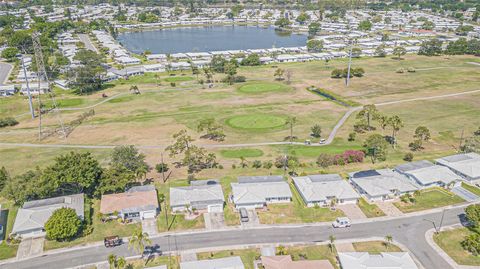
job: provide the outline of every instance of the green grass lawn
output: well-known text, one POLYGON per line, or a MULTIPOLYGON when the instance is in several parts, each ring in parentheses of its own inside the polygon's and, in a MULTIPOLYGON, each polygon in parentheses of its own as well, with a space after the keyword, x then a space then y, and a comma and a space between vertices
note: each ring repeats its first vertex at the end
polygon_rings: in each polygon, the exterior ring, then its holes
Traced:
POLYGON ((166 80, 164 81, 171 82, 179 82, 190 81, 194 79, 193 77, 187 76, 172 76, 164 79, 166 80))
POLYGON ((356 252, 368 252, 372 254, 377 254, 381 252, 402 252, 402 250, 397 246, 391 243, 387 245, 385 241, 369 241, 365 242, 359 242, 353 243, 353 246, 356 252))
POLYGON ((463 188, 478 196, 480 196, 480 188, 476 187, 466 183, 462 182, 461 185, 463 188))
MULTIPOLYGON (((11 201, 4 200, 3 198, 0 198, 0 203, 2 206, 2 218, 7 218, 6 223, 7 221, 6 227, 4 227, 4 239, 11 233, 14 224, 18 209, 18 207, 11 201)), ((5 240, 0 244, 0 259, 6 259, 15 257, 18 247, 18 245, 11 244, 7 244, 5 240)))
POLYGON ((293 200, 291 203, 279 204, 271 204, 267 206, 267 211, 258 210, 258 216, 261 223, 266 224, 296 223, 326 222, 332 221, 339 217, 344 216, 344 213, 340 210, 333 211, 328 208, 316 207, 306 207, 303 201, 295 188, 291 185, 293 200))
POLYGON ((127 263, 133 267, 133 269, 140 269, 145 268, 154 267, 162 265, 167 265, 167 269, 178 269, 179 267, 179 260, 180 260, 178 256, 158 256, 160 257, 156 257, 151 260, 149 260, 147 264, 145 264, 145 260, 142 259, 132 260, 127 263))
POLYGON ((329 260, 332 265, 336 268, 338 268, 336 261, 336 252, 334 248, 333 252, 327 245, 319 245, 317 246, 302 246, 288 247, 285 249, 288 255, 292 255, 292 260, 296 261, 298 260, 302 260, 302 256, 301 258, 300 255, 305 256, 307 260, 329 260))
POLYGON ((241 149, 221 150, 220 153, 223 157, 228 158, 233 158, 237 159, 243 157, 245 158, 260 157, 264 154, 262 150, 258 149, 248 148, 245 148, 241 149))
POLYGON ((406 213, 424 210, 446 206, 461 203, 465 201, 456 195, 446 190, 439 188, 431 188, 424 190, 420 191, 420 195, 415 195, 416 203, 409 203, 397 202, 393 204, 403 212, 406 213))
POLYGON ((285 128, 286 122, 286 116, 280 116, 269 114, 254 113, 254 114, 239 115, 231 117, 226 120, 226 124, 231 127, 236 129, 249 130, 265 130, 270 131, 273 129, 281 129, 285 128))
POLYGON ((77 245, 83 245, 89 243, 101 241, 107 236, 117 235, 121 237, 127 237, 132 235, 135 229, 139 229, 141 227, 140 223, 126 224, 122 224, 114 220, 105 223, 101 221, 100 216, 96 214, 99 210, 100 204, 99 200, 95 200, 94 202, 92 215, 93 219, 93 231, 91 234, 84 237, 80 237, 70 241, 58 242, 59 241, 46 240, 45 242, 44 249, 47 250, 59 248, 70 247, 77 245))
POLYGON ((243 249, 239 250, 228 250, 216 252, 207 252, 197 253, 198 260, 216 259, 221 258, 236 256, 239 256, 242 260, 243 263, 245 267, 245 269, 253 269, 254 267, 254 260, 260 257, 260 253, 258 249, 243 249))
POLYGON ((289 90, 291 88, 283 84, 271 82, 249 82, 239 87, 238 90, 239 91, 243 93, 250 93, 248 94, 257 93, 276 92, 280 92, 289 90))
POLYGON ((358 205, 364 214, 369 218, 385 216, 385 214, 377 205, 368 203, 364 198, 361 198, 359 201, 358 205))
POLYGON ((461 265, 480 266, 480 256, 474 256, 469 252, 464 250, 461 244, 465 237, 473 233, 475 233, 467 228, 461 228, 452 230, 443 231, 433 237, 435 242, 456 262, 461 265))

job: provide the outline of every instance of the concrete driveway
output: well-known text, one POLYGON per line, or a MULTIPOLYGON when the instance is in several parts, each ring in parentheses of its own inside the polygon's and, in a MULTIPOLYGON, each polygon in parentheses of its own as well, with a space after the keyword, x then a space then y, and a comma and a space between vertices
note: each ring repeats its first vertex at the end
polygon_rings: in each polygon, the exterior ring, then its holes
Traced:
POLYGON ((337 208, 343 211, 348 218, 352 220, 359 219, 365 219, 367 218, 363 212, 359 207, 357 204, 346 204, 342 205, 337 205, 337 208))
POLYGON ((248 214, 249 220, 248 222, 241 222, 241 226, 244 228, 253 227, 259 226, 260 224, 260 223, 256 210, 247 210, 248 214))
POLYGON ((468 202, 472 202, 478 200, 479 198, 478 196, 471 192, 460 186, 459 186, 452 188, 452 192, 468 202))
POLYGON ((210 212, 208 213, 204 213, 205 227, 210 230, 219 229, 226 227, 225 223, 224 214, 223 212, 210 212))
POLYGON ((37 237, 35 238, 27 238, 23 239, 19 245, 17 253, 17 259, 20 259, 41 254, 43 251, 45 238, 43 237, 37 237))
POLYGON ((150 236, 158 234, 156 219, 155 218, 153 219, 145 219, 141 221, 142 227, 143 232, 146 232, 150 236))
POLYGON ((374 203, 388 216, 392 216, 393 217, 398 216, 402 216, 405 214, 399 210, 393 203, 393 201, 379 201, 374 203))

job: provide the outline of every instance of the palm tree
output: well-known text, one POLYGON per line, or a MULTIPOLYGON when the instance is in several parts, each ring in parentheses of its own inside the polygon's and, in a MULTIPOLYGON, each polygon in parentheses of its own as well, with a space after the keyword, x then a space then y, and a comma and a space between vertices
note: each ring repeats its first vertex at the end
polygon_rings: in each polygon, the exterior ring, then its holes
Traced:
POLYGON ((399 116, 395 115, 391 117, 390 117, 388 121, 390 126, 392 127, 393 148, 395 148, 396 143, 396 135, 397 133, 404 125, 402 120, 399 116))
POLYGON ((277 253, 279 255, 286 255, 287 253, 286 248, 284 246, 280 245, 278 248, 277 253))
POLYGON ((329 247, 332 253, 334 252, 334 247, 335 249, 334 243, 336 239, 334 235, 330 235, 329 238, 330 244, 329 242, 329 247))
POLYGON ((127 263, 126 259, 124 257, 120 256, 119 258, 118 256, 117 263, 117 268, 120 269, 124 269, 126 267, 127 263))
POLYGON ((386 235, 385 238, 385 244, 387 251, 389 247, 393 240, 393 237, 390 235, 386 235))
POLYGON ((136 229, 133 233, 131 239, 130 237, 128 248, 131 249, 131 248, 138 253, 141 254, 141 255, 143 259, 143 254, 145 247, 152 244, 151 240, 149 238, 148 234, 144 232, 140 229, 136 229))
POLYGON ((158 74, 154 74, 155 82, 156 80, 156 85, 159 86, 159 81, 158 83, 159 75, 158 74))
POLYGON ((110 254, 108 257, 109 268, 111 269, 116 268, 117 264, 117 256, 114 254, 110 254))
POLYGON ((139 169, 136 170, 136 174, 137 178, 145 178, 147 173, 148 173, 149 169, 149 167, 147 165, 143 165, 137 168, 139 169))

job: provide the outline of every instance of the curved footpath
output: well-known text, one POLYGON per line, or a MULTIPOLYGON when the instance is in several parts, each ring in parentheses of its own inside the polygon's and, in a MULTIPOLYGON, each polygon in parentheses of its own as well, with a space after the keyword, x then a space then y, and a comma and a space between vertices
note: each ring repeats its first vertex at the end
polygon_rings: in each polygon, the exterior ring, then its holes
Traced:
MULTIPOLYGON (((453 206, 408 214, 400 217, 384 217, 354 221, 350 228, 342 229, 333 229, 329 223, 320 223, 289 225, 263 225, 259 227, 244 229, 237 227, 211 231, 199 231, 162 233, 151 238, 156 253, 166 255, 171 254, 177 254, 182 251, 206 251, 223 248, 239 248, 251 246, 259 246, 269 244, 320 243, 329 241, 329 235, 334 235, 338 241, 349 240, 375 238, 391 235, 395 241, 408 249, 415 259, 421 263, 425 269, 455 269, 427 242, 425 234, 433 227, 431 220, 439 224, 444 213, 443 222, 444 226, 460 224, 460 217, 467 204, 457 206, 453 206)), ((86 246, 55 250, 46 252, 41 256, 20 260, 11 259, 0 264, 0 268, 47 268, 52 269, 73 267, 104 262, 110 253, 126 257, 136 257, 135 253, 128 249, 127 244, 114 248, 106 248, 99 242, 86 246)))
MULTIPOLYGON (((51 148, 72 148, 95 149, 111 149, 118 145, 86 145, 64 144, 46 144, 24 143, 18 143, 0 142, 0 146, 11 147, 28 147, 51 148)), ((406 99, 386 102, 374 104, 377 106, 385 106, 408 102, 429 100, 453 97, 477 93, 480 93, 480 89, 476 90, 462 92, 449 94, 406 99)), ((207 148, 224 148, 247 147, 279 145, 304 145, 304 143, 298 142, 261 142, 259 143, 224 144, 216 144, 198 145, 207 148)), ((355 112, 361 109, 363 107, 352 107, 346 112, 333 128, 324 144, 313 144, 308 146, 325 146, 331 144, 339 130, 350 116, 355 112)), ((61 110, 80 110, 93 108, 125 94, 117 94, 88 107, 70 108, 66 108, 61 110)), ((135 145, 141 149, 162 149, 166 147, 166 145, 135 145)))

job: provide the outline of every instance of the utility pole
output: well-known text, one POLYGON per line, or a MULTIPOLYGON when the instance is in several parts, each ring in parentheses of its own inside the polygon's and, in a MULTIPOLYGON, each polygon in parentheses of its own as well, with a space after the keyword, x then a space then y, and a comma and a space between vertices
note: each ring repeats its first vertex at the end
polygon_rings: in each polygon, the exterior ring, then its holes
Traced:
POLYGON ((51 100, 52 106, 52 111, 56 113, 59 122, 61 127, 62 138, 66 139, 67 133, 62 119, 53 93, 50 88, 50 84, 48 76, 46 71, 43 57, 42 46, 40 42, 40 37, 38 32, 33 32, 32 37, 34 51, 37 68, 38 86, 39 95, 38 93, 39 109, 39 120, 40 118, 39 127, 39 139, 42 140, 42 132, 41 109, 42 111, 40 96, 41 82, 42 78, 47 84, 47 91, 51 100))
POLYGON ((352 55, 353 46, 353 42, 350 41, 350 43, 349 58, 347 74, 346 79, 346 84, 347 88, 349 86, 350 76, 351 69, 352 55))
POLYGON ((25 79, 27 89, 27 93, 28 97, 29 107, 31 114, 32 119, 36 118, 35 117, 35 114, 33 106, 31 93, 30 90, 29 82, 25 65, 25 61, 23 55, 22 56, 22 66, 25 79))

